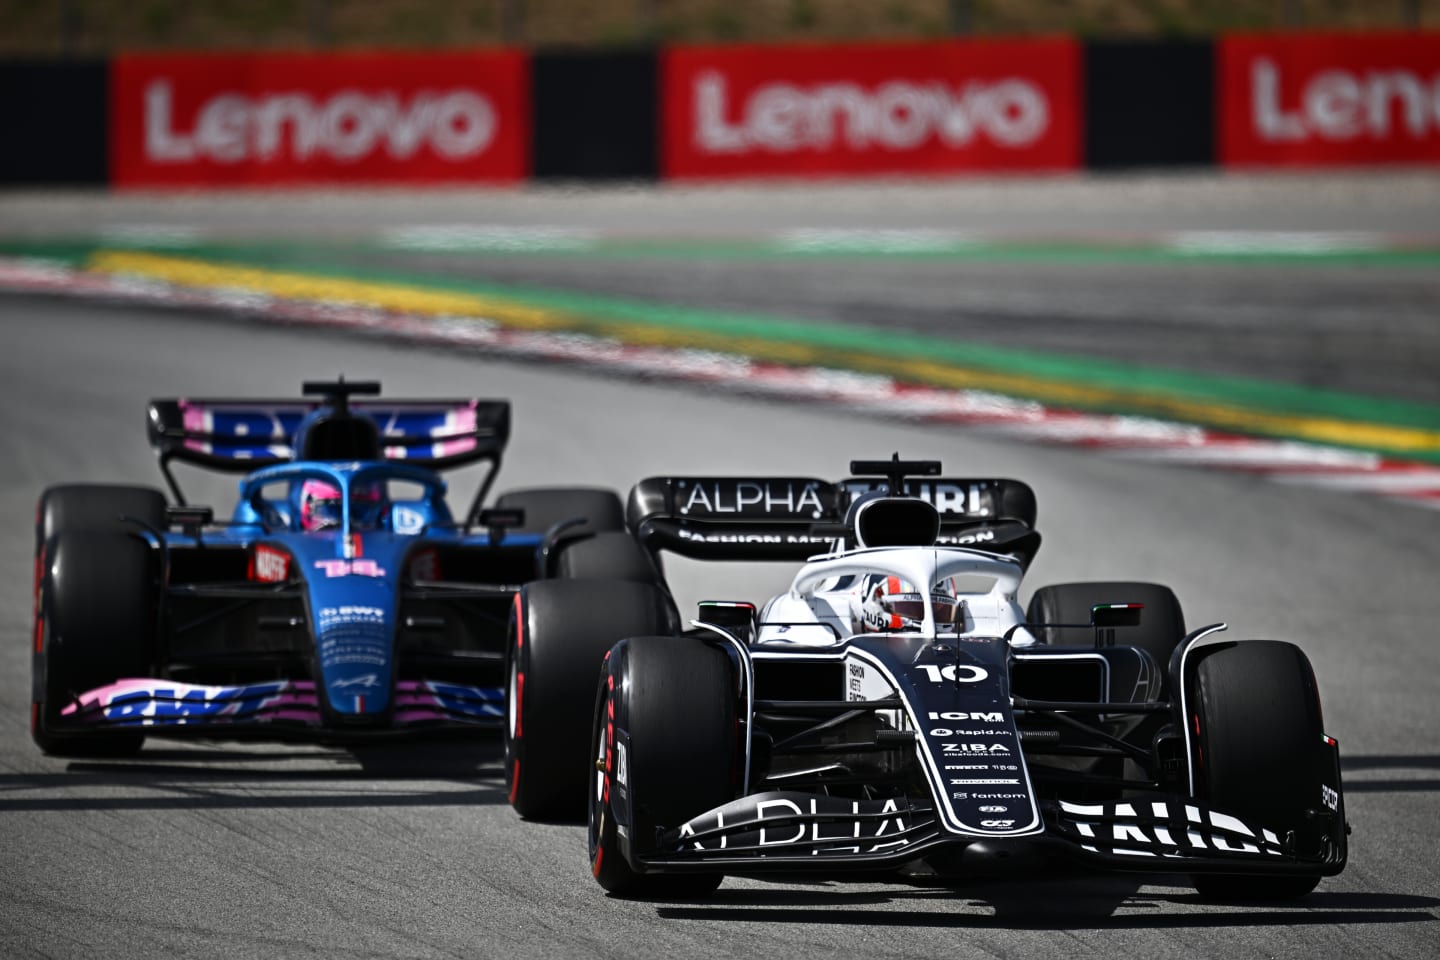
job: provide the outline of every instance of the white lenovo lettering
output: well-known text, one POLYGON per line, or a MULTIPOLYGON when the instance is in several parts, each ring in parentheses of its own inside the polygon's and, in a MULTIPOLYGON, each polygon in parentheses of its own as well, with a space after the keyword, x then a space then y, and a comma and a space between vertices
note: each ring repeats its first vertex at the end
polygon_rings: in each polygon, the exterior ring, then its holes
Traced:
POLYGON ((1389 138, 1398 118, 1400 129, 1416 140, 1440 132, 1440 71, 1427 79, 1403 69, 1357 73, 1332 68, 1313 76, 1295 96, 1287 98, 1280 69, 1273 61, 1260 56, 1251 63, 1251 108, 1253 125, 1262 140, 1274 143, 1295 143, 1314 138, 1334 142, 1349 141, 1367 136, 1379 139, 1389 138))
POLYGON ((1050 105, 1043 91, 1027 80, 1013 77, 990 81, 970 81, 957 90, 940 81, 891 80, 870 91, 852 83, 840 82, 803 87, 778 82, 761 86, 739 105, 734 118, 730 118, 729 93, 724 75, 708 70, 697 77, 694 84, 695 142, 700 151, 712 154, 739 154, 754 148, 784 154, 805 149, 830 149, 842 141, 852 151, 881 147, 896 150, 911 150, 933 139, 950 148, 964 148, 981 136, 1002 147, 1023 148, 1032 145, 1049 127, 1050 105))
POLYGON ((495 139, 498 121, 490 100, 476 91, 464 89, 417 93, 405 103, 394 93, 373 94, 345 89, 320 102, 301 92, 276 93, 253 99, 233 93, 222 93, 201 104, 190 131, 181 130, 173 113, 173 93, 170 81, 157 78, 146 87, 144 95, 145 151, 150 162, 183 163, 204 159, 230 164, 251 161, 268 162, 283 158, 302 162, 321 155, 343 163, 355 163, 382 149, 393 160, 408 160, 427 146, 445 160, 462 161, 483 153, 495 139))

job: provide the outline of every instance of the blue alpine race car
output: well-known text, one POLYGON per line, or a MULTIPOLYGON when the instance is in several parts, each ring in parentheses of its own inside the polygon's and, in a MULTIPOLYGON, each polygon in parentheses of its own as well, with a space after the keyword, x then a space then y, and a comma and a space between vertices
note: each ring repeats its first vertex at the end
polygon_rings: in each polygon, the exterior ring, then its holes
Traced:
POLYGON ((173 500, 150 487, 87 484, 52 486, 40 498, 37 514, 31 727, 34 739, 45 752, 64 755, 122 755, 139 750, 147 734, 354 742, 389 734, 498 729, 505 723, 507 636, 520 586, 535 580, 624 575, 655 578, 652 562, 624 530, 623 509, 614 491, 596 488, 539 488, 509 492, 482 510, 509 436, 510 403, 493 400, 380 400, 378 382, 305 383, 306 400, 154 400, 149 407, 149 436, 173 500), (244 475, 231 519, 218 521, 210 508, 187 504, 171 468, 173 462, 244 475), (474 464, 486 470, 464 515, 451 513, 440 471, 474 464))

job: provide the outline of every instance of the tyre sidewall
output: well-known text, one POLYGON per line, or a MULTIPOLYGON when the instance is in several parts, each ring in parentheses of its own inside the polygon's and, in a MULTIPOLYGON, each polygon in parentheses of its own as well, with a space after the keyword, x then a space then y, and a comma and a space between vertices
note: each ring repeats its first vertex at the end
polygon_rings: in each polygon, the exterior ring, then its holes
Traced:
POLYGON ((636 889, 643 879, 629 862, 629 842, 622 842, 619 826, 630 827, 628 792, 628 771, 619 767, 619 753, 615 741, 617 722, 624 724, 624 715, 617 718, 614 691, 619 677, 623 676, 622 663, 628 641, 622 641, 608 653, 596 690, 592 752, 598 760, 589 800, 587 839, 591 874, 606 891, 622 893, 636 889))
POLYGON ((526 513, 521 529, 527 532, 544 533, 556 524, 575 519, 584 521, 568 532, 587 534, 624 530, 624 508, 616 492, 605 488, 568 487, 530 488, 508 491, 497 498, 495 506, 501 509, 520 509, 526 513))
POLYGON ((1205 801, 1218 809, 1254 819, 1279 832, 1296 825, 1304 810, 1319 804, 1322 729, 1318 693, 1312 667, 1302 651, 1291 643, 1254 640, 1221 647, 1194 666, 1191 725, 1198 725, 1197 790, 1205 801))
POLYGON ((102 743, 108 736, 57 736, 55 732, 63 708, 77 695, 122 678, 151 675, 154 666, 158 595, 154 551, 139 536, 120 532, 66 532, 53 537, 42 548, 44 563, 39 591, 34 668, 34 731, 37 742, 48 751, 60 753, 66 741, 77 748, 102 743))
POLYGON ((643 874, 640 859, 653 854, 658 833, 726 803, 737 795, 743 757, 736 723, 739 704, 733 663, 726 651, 690 637, 638 637, 623 641, 610 651, 596 699, 593 751, 598 760, 604 747, 604 768, 592 791, 589 839, 592 874, 612 893, 641 897, 671 896, 682 899, 705 896, 721 883, 722 874, 643 874))
MULTIPOLYGON (((1196 750, 1192 758, 1197 773, 1196 794, 1209 806, 1285 836, 1289 830, 1303 830, 1307 810, 1321 804, 1323 751, 1319 696, 1312 667, 1302 651, 1293 644, 1254 640, 1217 646, 1194 664, 1185 679, 1192 715, 1184 720, 1196 730, 1196 750)), ((1273 901, 1303 896, 1319 884, 1319 869, 1313 874, 1287 875, 1205 874, 1192 877, 1198 891, 1209 900, 1240 902, 1273 901)))
POLYGON ((675 628, 666 597, 652 585, 625 581, 587 580, 553 580, 527 584, 517 596, 511 619, 507 649, 507 684, 514 692, 508 696, 505 765, 511 805, 525 818, 582 822, 587 812, 587 768, 594 770, 590 751, 595 683, 608 649, 625 636, 670 632, 675 628))
POLYGON ((36 550, 56 535, 67 532, 134 532, 137 526, 132 520, 153 528, 162 528, 165 522, 166 499, 160 491, 150 487, 107 484, 67 484, 47 488, 42 494, 37 505, 36 524, 36 550))
POLYGON ((618 579, 659 585, 662 578, 649 553, 628 532, 608 531, 591 536, 564 542, 558 546, 555 561, 555 576, 564 579, 618 579))

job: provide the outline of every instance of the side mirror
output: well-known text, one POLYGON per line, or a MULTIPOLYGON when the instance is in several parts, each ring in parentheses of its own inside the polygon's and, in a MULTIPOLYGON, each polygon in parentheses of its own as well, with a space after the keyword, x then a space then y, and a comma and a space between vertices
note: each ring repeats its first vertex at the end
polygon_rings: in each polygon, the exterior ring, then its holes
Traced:
POLYGON ((1115 629, 1121 627, 1131 627, 1140 625, 1143 603, 1120 603, 1116 604, 1097 604, 1091 607, 1090 624, 1064 623, 1026 622, 1010 628, 1003 637, 1008 643, 1020 628, 1035 628, 1058 627, 1080 629, 1088 626, 1095 630, 1095 644, 1096 648, 1115 645, 1115 629))
POLYGON ((1137 626, 1141 623, 1142 603, 1121 603, 1119 604, 1095 604, 1091 610, 1091 624, 1095 630, 1095 644, 1097 648, 1115 646, 1115 628, 1137 626))
POLYGON ((214 515, 213 507, 205 506, 177 505, 168 505, 165 510, 166 522, 168 526, 178 526, 188 536, 198 536, 200 530, 213 521, 214 515))
POLYGON ((1118 627, 1139 626, 1143 604, 1137 603, 1123 603, 1121 604, 1096 604, 1091 609, 1091 625, 1097 629, 1112 629, 1118 627))
POLYGON ((477 518, 478 524, 486 528, 492 543, 497 544, 502 542, 507 530, 522 527, 524 523, 525 518, 523 509, 500 509, 492 508, 479 511, 477 518))

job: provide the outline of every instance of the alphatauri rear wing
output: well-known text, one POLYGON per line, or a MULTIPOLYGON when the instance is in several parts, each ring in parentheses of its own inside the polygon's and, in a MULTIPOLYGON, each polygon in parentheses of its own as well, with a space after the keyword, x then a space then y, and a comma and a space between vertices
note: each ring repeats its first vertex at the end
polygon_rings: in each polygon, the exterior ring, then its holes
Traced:
MULTIPOLYGON (((633 487, 627 506, 627 525, 647 548, 699 559, 801 561, 828 550, 844 534, 837 530, 855 498, 885 488, 887 481, 874 477, 852 477, 835 483, 807 477, 727 477, 683 476, 646 478, 633 487)), ((966 547, 1015 556, 1026 565, 1039 547, 1039 534, 1035 531, 1036 501, 1032 489, 1023 482, 1011 479, 926 477, 905 479, 903 494, 924 499, 937 509, 941 523, 937 545, 966 547)))

